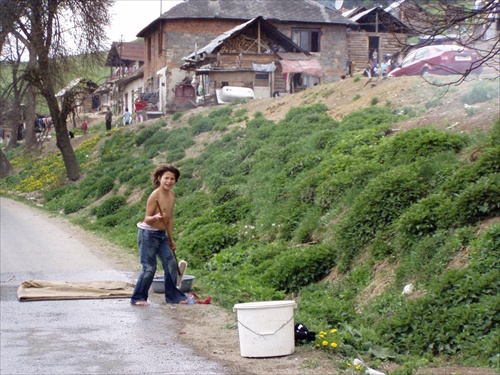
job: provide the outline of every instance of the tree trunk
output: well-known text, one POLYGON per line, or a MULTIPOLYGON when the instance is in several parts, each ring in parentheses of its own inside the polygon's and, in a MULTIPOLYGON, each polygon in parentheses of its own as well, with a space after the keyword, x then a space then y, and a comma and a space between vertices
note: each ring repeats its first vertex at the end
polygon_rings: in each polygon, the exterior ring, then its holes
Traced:
MULTIPOLYGON (((36 146, 36 141, 35 124, 36 112, 35 114, 36 104, 37 88, 33 84, 29 84, 27 89, 26 96, 27 107, 25 113, 26 128, 25 139, 25 143, 28 149, 32 149, 36 146)), ((28 70, 31 70, 37 63, 36 57, 34 53, 30 53, 30 60, 28 64, 28 70)))
POLYGON ((13 63, 12 66, 12 74, 13 84, 12 91, 13 95, 12 110, 9 115, 7 119, 11 131, 7 147, 12 148, 17 146, 18 137, 19 133, 19 124, 21 117, 21 90, 18 79, 19 63, 13 63))
POLYGON ((54 125, 56 133, 57 142, 55 143, 60 150, 65 164, 67 176, 70 181, 77 181, 80 175, 78 162, 70 141, 69 134, 67 128, 65 119, 58 118, 60 119, 54 119, 54 125))
POLYGON ((54 127, 56 135, 56 144, 61 152, 66 169, 67 177, 70 181, 74 181, 78 180, 80 174, 78 162, 70 141, 69 135, 66 122, 67 114, 65 111, 61 112, 52 87, 47 87, 42 90, 42 94, 46 100, 52 117, 54 122, 54 127))
POLYGON ((71 112, 72 126, 73 129, 76 129, 77 125, 76 127, 76 116, 77 118, 75 111, 76 113, 76 110, 72 110, 71 112))
POLYGON ((28 149, 33 149, 36 144, 35 121, 36 116, 35 112, 36 104, 36 99, 37 91, 35 86, 30 85, 27 92, 26 99, 27 106, 26 107, 26 119, 25 117, 26 124, 25 143, 28 149))
POLYGON ((11 130, 9 139, 8 140, 7 148, 13 148, 17 146, 18 136, 18 122, 16 118, 11 118, 10 121, 10 130, 11 130))
POLYGON ((12 168, 12 167, 9 161, 3 152, 2 148, 1 150, 0 148, 0 178, 4 178, 5 177, 11 172, 12 168))

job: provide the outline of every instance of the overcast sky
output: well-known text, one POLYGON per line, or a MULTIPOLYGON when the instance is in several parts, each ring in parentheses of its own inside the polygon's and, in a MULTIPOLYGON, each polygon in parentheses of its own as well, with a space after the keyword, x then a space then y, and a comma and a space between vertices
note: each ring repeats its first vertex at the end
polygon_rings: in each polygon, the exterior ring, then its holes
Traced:
POLYGON ((123 38, 124 42, 135 41, 137 33, 159 17, 161 13, 165 12, 172 7, 183 1, 175 0, 117 0, 110 12, 112 16, 112 23, 110 27, 108 36, 112 42, 119 41, 123 38))

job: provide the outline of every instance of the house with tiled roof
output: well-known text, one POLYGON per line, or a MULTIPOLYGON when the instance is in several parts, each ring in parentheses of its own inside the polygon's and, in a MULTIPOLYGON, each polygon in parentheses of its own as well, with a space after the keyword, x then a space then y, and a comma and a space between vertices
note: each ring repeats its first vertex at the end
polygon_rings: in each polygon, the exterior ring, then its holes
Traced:
MULTIPOLYGON (((164 111, 177 110, 173 100, 178 95, 194 95, 190 87, 193 73, 185 69, 186 58, 208 45, 225 33, 247 22, 260 17, 288 39, 320 64, 322 71, 321 82, 331 82, 339 79, 345 72, 347 54, 346 27, 355 24, 346 18, 338 11, 329 9, 314 0, 289 0, 285 1, 263 0, 242 1, 238 0, 187 0, 170 9, 139 32, 136 36, 144 38, 145 44, 144 73, 144 85, 147 92, 158 93, 158 109, 164 111)), ((265 48, 255 54, 255 63, 260 63, 258 55, 266 55, 265 48)), ((273 90, 270 80, 269 91, 272 95, 273 90)), ((223 85, 225 81, 220 81, 218 85, 223 85)))
POLYGON ((107 57, 105 65, 111 67, 111 74, 112 78, 120 78, 128 75, 139 68, 144 63, 144 54, 145 50, 143 41, 136 41, 132 42, 113 42, 107 57))
POLYGON ((94 95, 101 108, 109 106, 112 108, 114 114, 120 114, 124 112, 126 108, 131 110, 135 101, 143 92, 144 59, 145 49, 144 41, 135 41, 133 42, 113 42, 107 57, 105 65, 111 68, 108 80, 95 91, 94 95))

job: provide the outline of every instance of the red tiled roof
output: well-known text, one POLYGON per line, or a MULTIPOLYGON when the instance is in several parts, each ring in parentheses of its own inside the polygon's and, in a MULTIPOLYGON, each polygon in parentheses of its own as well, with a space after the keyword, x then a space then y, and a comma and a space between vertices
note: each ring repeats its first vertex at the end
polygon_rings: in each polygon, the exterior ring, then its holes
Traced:
POLYGON ((134 41, 135 42, 113 42, 112 49, 114 48, 119 57, 123 60, 140 61, 144 61, 145 46, 143 41, 138 42, 134 41))

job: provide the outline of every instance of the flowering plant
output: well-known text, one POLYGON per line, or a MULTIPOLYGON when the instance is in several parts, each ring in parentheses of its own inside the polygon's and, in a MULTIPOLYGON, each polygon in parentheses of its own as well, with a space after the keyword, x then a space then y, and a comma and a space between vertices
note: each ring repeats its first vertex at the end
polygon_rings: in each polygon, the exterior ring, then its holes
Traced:
MULTIPOLYGON (((351 335, 350 329, 342 329, 340 332, 337 328, 333 328, 327 331, 320 331, 316 337, 315 344, 316 348, 326 351, 330 353, 334 353, 344 358, 356 355, 355 351, 349 343, 349 338, 351 335)), ((363 362, 356 358, 352 361, 346 362, 342 361, 342 363, 338 367, 342 369, 344 374, 365 374, 367 369, 363 362)))
POLYGON ((337 329, 334 328, 328 331, 320 331, 316 338, 315 343, 317 348, 330 351, 336 351, 339 347, 341 338, 339 333, 337 329))
POLYGON ((354 374, 358 373, 365 374, 366 372, 366 368, 362 362, 358 361, 355 359, 351 365, 351 363, 347 363, 347 366, 350 371, 350 373, 354 374))

